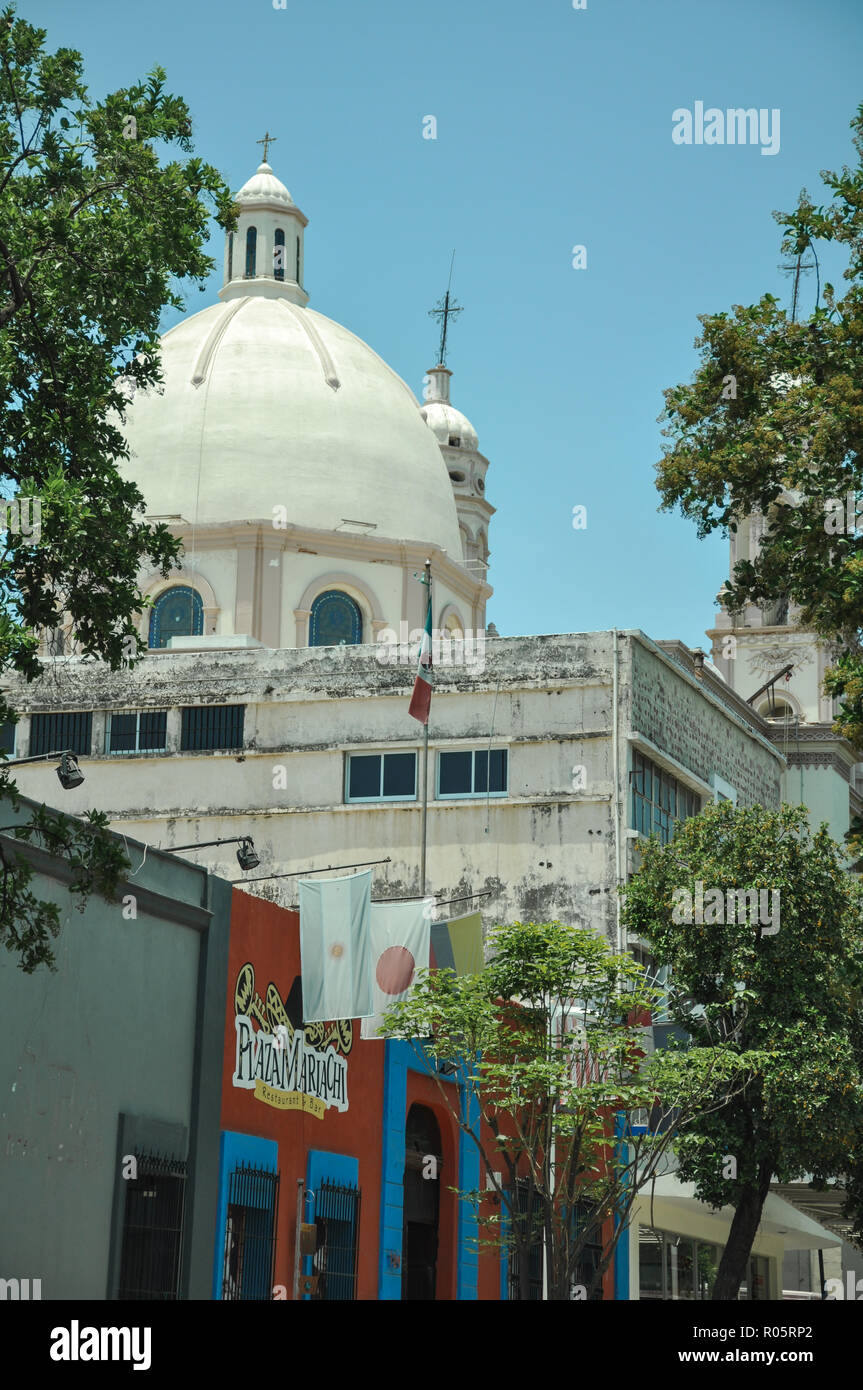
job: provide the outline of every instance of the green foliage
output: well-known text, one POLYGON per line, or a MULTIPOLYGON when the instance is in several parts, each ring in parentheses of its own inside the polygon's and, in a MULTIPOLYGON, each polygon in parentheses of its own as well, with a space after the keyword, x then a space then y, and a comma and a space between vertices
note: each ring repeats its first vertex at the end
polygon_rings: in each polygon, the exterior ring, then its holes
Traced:
MULTIPOLYGON (((83 912, 89 895, 95 892, 112 899, 130 864, 116 838, 105 834, 109 819, 102 813, 90 812, 84 821, 48 810, 43 806, 34 811, 29 821, 13 823, 3 829, 16 840, 32 845, 64 860, 71 870, 70 893, 78 899, 77 908, 83 912)), ((5 925, 0 939, 7 950, 18 955, 19 968, 30 974, 40 965, 54 965, 50 941, 60 933, 60 909, 56 903, 39 899, 30 887, 34 869, 23 853, 16 852, 13 844, 0 840, 0 921, 5 925)), ((4 800, 17 811, 21 801, 10 788, 4 800)))
MULTIPOLYGON (((12 669, 33 681, 40 675, 36 633, 66 624, 80 652, 119 667, 141 651, 135 620, 145 602, 137 584, 141 567, 167 575, 177 560, 179 545, 164 525, 144 522, 142 493, 117 468, 129 455, 121 430, 131 389, 153 389, 160 381, 158 326, 164 305, 183 306, 178 283, 187 278, 202 286, 214 263, 203 251, 211 214, 223 228, 236 225, 231 195, 215 168, 192 156, 187 103, 165 90, 165 73, 157 67, 145 80, 93 102, 83 84, 81 55, 70 49, 45 52, 45 32, 17 18, 10 5, 0 17, 0 496, 39 499, 42 535, 10 527, 0 539, 0 671, 12 669), (161 163, 159 149, 172 146, 188 157, 161 163)), ((51 912, 24 903, 25 880, 7 868, 0 914, 0 939, 30 962, 50 961, 51 912)), ((100 837, 91 831, 82 841, 60 837, 73 856, 77 884, 99 876, 93 854, 100 837)), ((11 715, 0 695, 0 723, 11 715)), ((9 793, 3 779, 0 800, 9 793)))
POLYGON ((841 659, 826 680, 827 691, 845 699, 836 728, 863 749, 863 534, 839 525, 836 502, 845 510, 847 494, 863 495, 863 104, 852 123, 857 167, 821 174, 832 201, 816 207, 803 190, 794 212, 773 214, 785 230, 781 250, 792 257, 814 252, 817 241, 831 242, 848 250, 844 295, 824 284, 822 299, 805 319, 796 319, 769 293, 751 306, 701 316, 701 361, 692 382, 665 391, 665 434, 671 439, 656 470, 664 510, 678 506, 704 536, 716 529, 733 530, 746 515, 760 513, 768 520, 757 559, 739 561, 725 595, 730 609, 788 598, 800 607, 800 622, 828 639, 841 659))
POLYGON ((804 808, 785 806, 777 811, 721 803, 680 824, 670 845, 646 842, 641 867, 627 886, 623 918, 629 930, 648 940, 658 962, 671 967, 670 1015, 701 1046, 719 1040, 736 1051, 749 1083, 714 1116, 696 1119, 676 1144, 682 1178, 695 1182, 699 1198, 715 1207, 752 1200, 760 1182, 800 1180, 809 1173, 817 1185, 843 1176, 851 1186, 863 1167, 863 1021, 863 887, 843 870, 842 852, 823 827, 812 835, 804 808), (694 895, 699 881, 707 888, 780 890, 779 931, 769 935, 752 919, 705 923, 675 921, 676 888, 694 895), (723 1177, 723 1156, 731 1154, 737 1159, 737 1178, 723 1177))
MULTIPOLYGON (((436 1081, 441 1098, 479 1150, 482 1166, 500 1203, 499 1210, 480 1212, 491 1245, 508 1244, 519 1252, 525 1270, 529 1246, 545 1236, 549 1298, 567 1299, 585 1249, 615 1213, 622 1221, 612 1233, 606 1225, 596 1283, 607 1268, 640 1188, 657 1173, 674 1137, 704 1105, 733 1092, 738 1060, 722 1045, 644 1056, 644 1023, 660 996, 631 957, 617 954, 590 928, 518 922, 497 928, 490 941, 492 959, 479 976, 457 976, 451 971, 422 972, 409 998, 386 1013, 385 1032, 411 1041, 418 1058, 436 1081), (591 1219, 573 1220, 577 1203, 585 1203, 591 1219), (519 1203, 516 1180, 521 1179, 526 1205, 519 1203), (628 1144, 614 1144, 615 1124, 628 1144), (641 1124, 651 1114, 651 1127, 641 1124)), ((460 1194, 479 1208, 482 1192, 460 1194)))

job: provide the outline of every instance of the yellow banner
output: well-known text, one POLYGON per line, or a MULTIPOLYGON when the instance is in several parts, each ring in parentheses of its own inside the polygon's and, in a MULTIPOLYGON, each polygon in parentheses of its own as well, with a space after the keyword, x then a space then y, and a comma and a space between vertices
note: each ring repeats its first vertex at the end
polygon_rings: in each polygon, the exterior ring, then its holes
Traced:
POLYGON ((320 1119, 324 1118, 326 1110, 325 1103, 317 1098, 301 1092, 283 1092, 275 1089, 266 1084, 260 1078, 255 1081, 254 1097, 275 1108, 291 1110, 299 1110, 312 1115, 320 1119))

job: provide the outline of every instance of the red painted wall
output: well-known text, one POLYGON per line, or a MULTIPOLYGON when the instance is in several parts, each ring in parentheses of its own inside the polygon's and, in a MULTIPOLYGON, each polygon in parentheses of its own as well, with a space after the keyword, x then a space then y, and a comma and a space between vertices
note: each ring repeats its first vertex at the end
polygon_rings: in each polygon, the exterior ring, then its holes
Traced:
POLYGON ((360 1024, 354 1020, 352 1045, 347 1057, 348 1110, 343 1113, 329 1107, 322 1119, 302 1111, 277 1109, 256 1098, 253 1091, 232 1085, 235 1068, 235 986, 240 969, 249 962, 254 968, 254 989, 265 1006, 269 984, 275 984, 283 1004, 300 972, 299 914, 238 891, 233 894, 222 1094, 222 1128, 277 1141, 280 1185, 275 1284, 284 1284, 291 1298, 296 1220, 297 1178, 305 1177, 307 1151, 317 1148, 358 1158, 361 1205, 359 1244, 358 1299, 377 1299, 384 1047, 383 1041, 364 1042, 359 1038, 360 1024))
MULTIPOLYGON (((280 1110, 255 1097, 254 1091, 233 1085, 236 1052, 235 989, 242 968, 250 964, 254 971, 254 992, 266 1017, 268 989, 274 986, 283 1005, 300 971, 299 914, 235 890, 232 908, 222 1090, 222 1129, 277 1141, 280 1188, 274 1283, 292 1293, 298 1178, 305 1178, 308 1150, 315 1149, 353 1156, 359 1161, 359 1184, 362 1193, 359 1240, 358 1299, 377 1300, 383 1107, 384 1042, 360 1040, 360 1023, 354 1020, 352 1045, 347 1055, 348 1110, 343 1113, 331 1106, 322 1119, 300 1110, 280 1110)), ((441 1182, 436 1299, 443 1301, 456 1299, 457 1198, 448 1188, 458 1183, 458 1131, 433 1078, 408 1070, 406 1113, 415 1102, 433 1109, 441 1132, 443 1164, 441 1182)), ((500 1300, 500 1258, 495 1251, 482 1252, 479 1259, 478 1296, 482 1300, 500 1300)), ((613 1298, 611 1271, 605 1279, 604 1298, 613 1298)), ((254 998, 244 1007, 254 1020, 254 998)))

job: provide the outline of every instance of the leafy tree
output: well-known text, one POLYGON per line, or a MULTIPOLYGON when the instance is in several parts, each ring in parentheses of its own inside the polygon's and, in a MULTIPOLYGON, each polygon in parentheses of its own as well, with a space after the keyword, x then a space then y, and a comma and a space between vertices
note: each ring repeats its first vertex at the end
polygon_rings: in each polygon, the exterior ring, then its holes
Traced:
POLYGON ((719 528, 734 531, 746 515, 763 514, 767 523, 757 558, 739 561, 725 595, 730 610, 787 599, 799 607, 799 621, 828 640, 837 658, 825 686, 831 694, 845 697, 836 728, 863 749, 863 515, 854 530, 854 500, 848 508, 847 496, 863 501, 863 104, 852 122, 857 166, 821 176, 831 199, 817 206, 803 189, 794 212, 773 214, 783 228, 782 252, 793 258, 798 277, 805 256, 818 271, 817 302, 808 317, 797 317, 797 288, 790 311, 769 293, 752 305, 700 316, 703 331, 696 341, 702 357, 693 380, 665 391, 664 434, 671 439, 657 468, 663 510, 679 505, 682 514, 697 522, 699 537, 719 528), (816 245, 822 241, 847 256, 844 295, 827 282, 821 291, 816 245))
MULTIPOLYGON (((93 102, 83 84, 81 55, 70 49, 45 52, 45 32, 17 18, 11 5, 0 14, 0 498, 31 499, 6 512, 7 527, 0 543, 0 671, 12 669, 30 681, 39 677, 38 634, 66 623, 79 650, 116 668, 140 654, 135 619, 145 602, 137 584, 141 565, 168 575, 180 549, 165 525, 142 521, 143 495, 117 468, 129 455, 121 429, 131 393, 160 383, 158 322, 164 305, 183 307, 178 280, 204 281, 214 263, 203 251, 210 213, 225 227, 236 225, 230 192, 214 168, 193 157, 161 163, 157 147, 175 145, 186 155, 191 148, 188 106, 165 90, 165 73, 158 67, 143 81, 93 102)), ((0 898, 0 940, 19 953, 25 971, 50 960, 50 911, 33 909, 23 938, 15 925, 28 875, 22 860, 12 873, 3 850, 4 892, 0 898)), ((104 857, 99 835, 87 833, 79 844, 104 857)), ((0 772, 0 798, 9 795, 8 773, 0 772)), ((0 722, 14 716, 0 694, 0 722)))
POLYGON ((715 1040, 735 1050, 749 1083, 710 1117, 697 1117, 675 1142, 681 1178, 695 1182, 698 1198, 713 1207, 733 1205, 735 1213, 717 1276, 713 1299, 736 1298, 771 1182, 810 1180, 819 1188, 831 1178, 845 1179, 849 1206, 859 1214, 863 1168, 863 924, 863 887, 843 870, 841 851, 823 827, 811 835, 805 808, 785 806, 777 811, 721 803, 680 824, 668 846, 652 840, 644 844, 642 865, 626 887, 623 917, 629 929, 650 941, 657 962, 671 967, 670 1013, 701 1048, 715 1040), (739 891, 764 893, 764 899, 740 901, 739 891), (736 1176, 728 1176, 727 1156, 736 1159, 736 1176))
POLYGON ((637 1193, 660 1172, 670 1152, 675 1131, 684 1131, 706 1104, 711 1111, 734 1093, 738 1059, 722 1045, 644 1056, 644 1022, 659 996, 631 956, 613 954, 604 939, 586 927, 518 922, 497 928, 491 939, 492 959, 481 974, 460 977, 450 970, 421 971, 409 998, 386 1012, 385 1032, 410 1041, 419 1063, 435 1080, 442 1102, 480 1153, 481 1169, 499 1205, 490 1207, 486 1188, 459 1193, 477 1209, 485 1245, 515 1252, 524 1298, 531 1250, 543 1240, 549 1300, 589 1297, 597 1289, 631 1216, 637 1193), (585 1269, 586 1246, 595 1242, 602 1243, 602 1255, 593 1271, 585 1269))

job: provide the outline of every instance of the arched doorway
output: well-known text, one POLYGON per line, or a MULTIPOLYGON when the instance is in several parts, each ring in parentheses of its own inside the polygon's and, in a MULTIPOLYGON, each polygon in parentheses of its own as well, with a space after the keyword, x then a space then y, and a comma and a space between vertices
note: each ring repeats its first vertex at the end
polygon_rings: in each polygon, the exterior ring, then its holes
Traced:
POLYGON ((440 1129, 433 1111, 425 1106, 414 1103, 409 1110, 406 1124, 403 1223, 402 1300, 434 1300, 436 1295, 442 1149, 440 1129))

